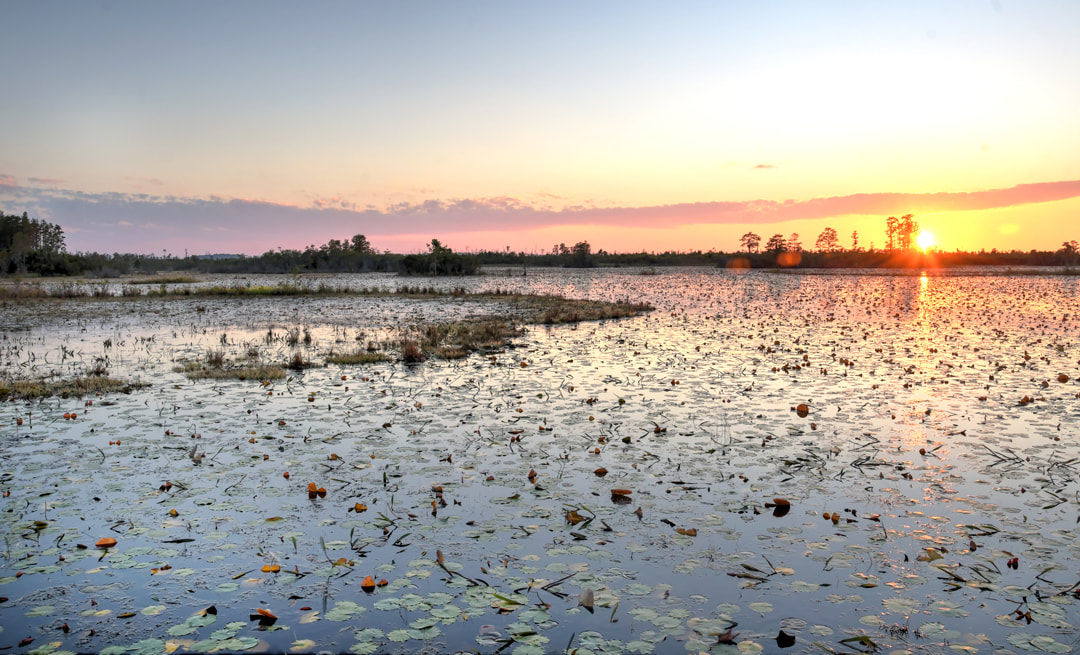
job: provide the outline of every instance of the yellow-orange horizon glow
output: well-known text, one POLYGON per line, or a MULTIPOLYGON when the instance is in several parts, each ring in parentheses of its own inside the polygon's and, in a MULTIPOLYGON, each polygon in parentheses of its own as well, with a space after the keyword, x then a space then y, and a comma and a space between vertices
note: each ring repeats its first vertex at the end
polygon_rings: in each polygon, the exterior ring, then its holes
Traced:
POLYGON ((935 239, 932 233, 928 231, 921 231, 916 240, 918 247, 922 249, 925 252, 936 245, 935 239))

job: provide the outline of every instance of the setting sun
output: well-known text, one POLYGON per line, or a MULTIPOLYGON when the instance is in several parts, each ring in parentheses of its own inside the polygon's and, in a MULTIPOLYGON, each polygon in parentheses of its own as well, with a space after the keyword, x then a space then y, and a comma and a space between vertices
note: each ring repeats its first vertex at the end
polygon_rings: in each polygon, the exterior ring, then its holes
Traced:
POLYGON ((925 252, 932 247, 936 245, 934 237, 932 233, 927 231, 922 231, 918 236, 916 240, 918 247, 922 249, 925 252))

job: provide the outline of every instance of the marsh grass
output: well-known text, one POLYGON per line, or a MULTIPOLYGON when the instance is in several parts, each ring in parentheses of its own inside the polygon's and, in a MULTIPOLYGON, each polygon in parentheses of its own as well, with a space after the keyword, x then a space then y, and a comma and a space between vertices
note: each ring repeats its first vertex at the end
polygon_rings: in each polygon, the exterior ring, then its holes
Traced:
POLYGON ((236 366, 229 366, 229 360, 225 357, 224 350, 209 350, 202 360, 196 360, 182 361, 173 368, 174 372, 182 373, 191 380, 211 379, 216 380, 270 380, 283 379, 286 375, 283 367, 278 365, 248 364, 236 366))
POLYGON ((319 366, 309 359, 305 359, 302 353, 296 350, 285 364, 285 368, 298 371, 319 366))
POLYGON ((137 285, 179 284, 199 282, 199 279, 190 275, 166 275, 164 276, 158 276, 154 277, 137 279, 128 281, 128 284, 137 285))
POLYGON ((134 382, 103 376, 88 375, 69 379, 59 379, 43 378, 24 380, 10 380, 0 381, 0 399, 35 399, 53 397, 69 398, 120 392, 127 393, 150 386, 148 383, 134 382))
POLYGON ((385 353, 364 349, 356 349, 349 352, 339 353, 332 352, 325 357, 325 361, 329 364, 340 365, 352 365, 378 363, 389 361, 391 358, 385 353))
POLYGON ((406 338, 401 341, 401 359, 406 363, 418 363, 423 361, 424 357, 419 343, 413 339, 406 338))

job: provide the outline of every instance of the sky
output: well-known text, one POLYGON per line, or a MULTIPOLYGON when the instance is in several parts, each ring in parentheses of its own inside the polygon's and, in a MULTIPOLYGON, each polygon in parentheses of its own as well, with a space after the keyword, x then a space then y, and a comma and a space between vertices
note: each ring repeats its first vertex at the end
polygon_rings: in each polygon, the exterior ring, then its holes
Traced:
POLYGON ((943 249, 1054 250, 1080 235, 1080 1, 984 0, 865 2, 248 2, 0 1, 0 210, 60 223, 72 252, 245 253, 310 246, 363 233, 378 250, 418 252, 434 237, 457 251, 504 250, 542 252, 581 241, 611 252, 737 250, 742 233, 799 235, 808 247, 826 226, 836 229, 845 248, 857 230, 860 247, 883 246, 886 216, 912 213, 943 249))

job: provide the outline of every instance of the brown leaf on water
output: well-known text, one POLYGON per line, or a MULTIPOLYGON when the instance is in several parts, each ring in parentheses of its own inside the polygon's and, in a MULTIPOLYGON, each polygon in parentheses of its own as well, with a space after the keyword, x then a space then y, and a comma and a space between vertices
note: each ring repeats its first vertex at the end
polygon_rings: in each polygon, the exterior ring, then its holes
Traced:
POLYGON ((438 563, 441 564, 445 564, 445 558, 443 553, 441 549, 437 549, 436 554, 436 558, 438 563))
POLYGON ((795 409, 796 413, 800 418, 804 418, 808 416, 809 410, 809 406, 804 403, 800 403, 795 409))
POLYGON ((725 632, 717 635, 718 643, 722 644, 733 645, 736 643, 735 640, 738 636, 739 633, 733 633, 731 629, 730 629, 725 632))
POLYGON ((608 472, 606 468, 601 467, 594 470, 594 474, 600 477, 601 477, 605 476, 608 472))
POLYGON ((680 534, 693 537, 697 535, 697 530, 694 528, 679 528, 675 531, 680 534))
POLYGON ((106 537, 101 539, 96 542, 96 547, 102 549, 106 549, 111 548, 117 545, 117 540, 110 537, 106 537))
POLYGON ((618 496, 628 496, 632 494, 632 490, 619 488, 615 488, 610 490, 613 497, 618 496))

